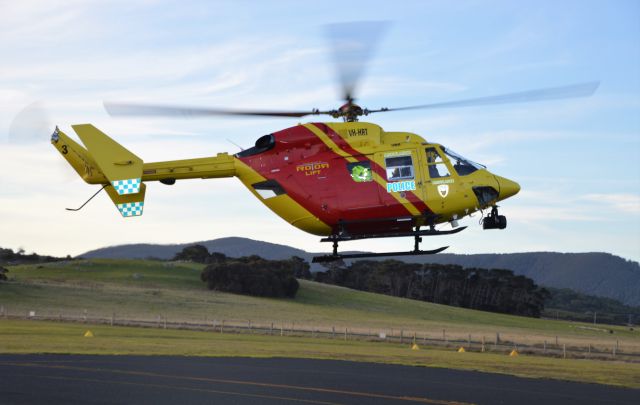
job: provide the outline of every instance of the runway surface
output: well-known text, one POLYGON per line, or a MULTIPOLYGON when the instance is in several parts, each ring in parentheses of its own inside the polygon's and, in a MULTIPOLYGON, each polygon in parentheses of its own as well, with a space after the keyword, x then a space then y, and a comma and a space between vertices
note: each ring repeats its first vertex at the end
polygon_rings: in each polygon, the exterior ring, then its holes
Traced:
POLYGON ((518 378, 496 374, 440 369, 325 360, 179 357, 156 356, 18 355, 0 355, 0 404, 173 404, 432 404, 450 405, 459 404, 640 404, 640 390, 615 388, 601 385, 518 378))

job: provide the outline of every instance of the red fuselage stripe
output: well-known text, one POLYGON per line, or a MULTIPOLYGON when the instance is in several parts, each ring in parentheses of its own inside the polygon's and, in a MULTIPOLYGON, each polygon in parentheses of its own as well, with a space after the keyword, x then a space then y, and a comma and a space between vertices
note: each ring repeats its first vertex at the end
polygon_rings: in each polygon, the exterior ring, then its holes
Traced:
MULTIPOLYGON (((361 156, 367 159, 370 163, 372 170, 380 176, 381 178, 386 179, 386 171, 372 159, 368 158, 363 154, 355 149, 345 140, 331 128, 325 124, 310 124, 314 125, 324 132, 331 136, 332 140, 345 152, 353 156, 361 156)), ((406 194, 406 199, 410 202, 422 213, 432 213, 432 212, 423 200, 418 197, 414 192, 408 191, 406 194)))

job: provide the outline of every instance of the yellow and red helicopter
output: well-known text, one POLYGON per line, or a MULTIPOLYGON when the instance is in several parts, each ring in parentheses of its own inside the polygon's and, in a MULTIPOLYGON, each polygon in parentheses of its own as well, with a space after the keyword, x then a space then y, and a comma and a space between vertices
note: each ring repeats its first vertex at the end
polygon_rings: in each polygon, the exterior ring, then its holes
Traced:
POLYGON ((219 152, 216 156, 174 161, 145 162, 91 124, 71 125, 84 147, 57 128, 51 137, 52 144, 87 184, 101 184, 124 218, 142 215, 147 182, 156 181, 169 185, 184 179, 237 177, 258 199, 283 219, 303 231, 324 237, 320 241, 333 243, 332 254, 314 258, 315 262, 364 257, 435 254, 446 249, 422 250, 418 248, 423 236, 456 233, 466 228, 457 226, 459 220, 478 211, 489 210, 482 220, 483 229, 505 229, 507 218, 499 214, 497 203, 518 193, 520 187, 516 182, 492 173, 485 167, 461 156, 445 146, 429 141, 414 133, 386 131, 376 124, 358 121, 360 117, 375 113, 415 109, 455 107, 535 101, 592 95, 600 83, 594 82, 456 101, 397 108, 364 109, 354 102, 354 88, 372 47, 367 44, 354 48, 354 40, 349 37, 349 47, 336 46, 336 61, 352 61, 338 64, 345 104, 335 110, 285 111, 252 111, 113 103, 104 103, 110 115, 201 116, 229 115, 246 116, 304 117, 311 115, 328 115, 344 122, 313 122, 301 124, 259 137, 254 146, 233 155, 219 152), (388 237, 414 237, 414 245, 411 251, 361 254, 339 254, 338 242, 363 239, 388 237), (436 229, 437 224, 451 223, 451 230, 436 229))

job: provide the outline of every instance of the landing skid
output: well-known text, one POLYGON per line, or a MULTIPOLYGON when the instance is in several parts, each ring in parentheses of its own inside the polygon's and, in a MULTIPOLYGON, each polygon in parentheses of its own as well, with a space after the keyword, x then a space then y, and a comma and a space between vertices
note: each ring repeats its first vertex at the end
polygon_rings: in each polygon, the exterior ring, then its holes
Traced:
POLYGON ((317 256, 313 257, 312 262, 315 263, 323 263, 341 260, 345 259, 362 258, 382 257, 399 256, 429 255, 439 253, 449 248, 447 246, 436 249, 432 250, 424 250, 395 252, 375 253, 347 254, 337 254, 331 255, 317 256))
POLYGON ((378 238, 403 237, 408 237, 410 236, 415 237, 424 236, 447 235, 455 234, 462 231, 468 227, 464 226, 451 230, 442 231, 433 229, 406 232, 379 234, 368 234, 346 235, 336 235, 321 239, 321 242, 336 242, 378 238))
POLYGON ((435 254, 442 252, 449 247, 447 246, 431 250, 419 250, 419 243, 423 241, 421 236, 442 235, 446 235, 455 234, 467 228, 461 227, 453 230, 445 231, 438 231, 432 227, 427 230, 417 230, 410 232, 404 232, 385 234, 333 235, 327 238, 321 239, 321 242, 333 242, 333 253, 329 255, 317 256, 313 257, 312 263, 323 263, 347 259, 380 257, 426 255, 435 254), (338 254, 338 243, 342 241, 358 240, 374 238, 399 237, 406 237, 409 236, 414 236, 414 249, 410 251, 375 253, 338 254))

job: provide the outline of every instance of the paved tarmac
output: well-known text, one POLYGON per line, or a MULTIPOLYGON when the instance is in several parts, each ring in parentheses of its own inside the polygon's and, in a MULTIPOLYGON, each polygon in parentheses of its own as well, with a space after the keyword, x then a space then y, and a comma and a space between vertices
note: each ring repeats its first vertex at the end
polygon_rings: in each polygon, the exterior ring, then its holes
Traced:
POLYGON ((520 378, 495 374, 422 367, 413 367, 339 361, 296 359, 213 358, 156 356, 22 355, 0 355, 0 404, 11 404, 276 404, 512 404, 640 404, 640 390, 624 389, 600 385, 520 378))

